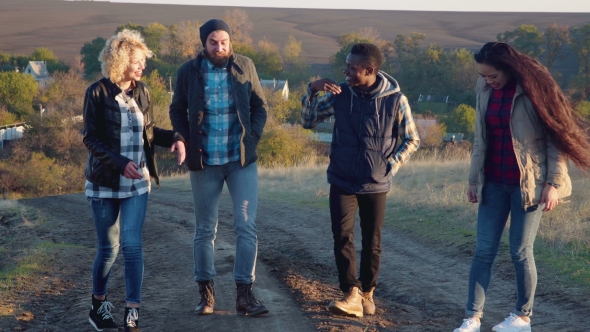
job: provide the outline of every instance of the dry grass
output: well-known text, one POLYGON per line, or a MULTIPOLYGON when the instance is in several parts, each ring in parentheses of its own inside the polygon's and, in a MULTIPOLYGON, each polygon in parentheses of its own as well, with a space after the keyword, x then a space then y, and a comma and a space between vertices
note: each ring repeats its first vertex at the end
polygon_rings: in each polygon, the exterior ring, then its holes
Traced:
MULTIPOLYGON (((394 178, 392 189, 388 194, 386 225, 408 232, 416 236, 447 247, 453 246, 465 254, 470 254, 474 248, 477 205, 468 202, 466 197, 469 154, 461 149, 450 149, 417 156, 402 168, 394 178)), ((563 280, 575 280, 590 287, 590 216, 590 198, 586 191, 590 184, 590 179, 573 167, 569 172, 575 187, 572 196, 552 211, 544 214, 541 222, 535 247, 537 260, 540 265, 548 266, 559 274, 563 280)), ((260 186, 260 198, 288 202, 302 206, 328 208, 329 185, 326 180, 326 164, 318 165, 311 161, 309 164, 286 168, 259 168, 260 186)), ((190 184, 185 174, 166 179, 166 186, 172 186, 184 190, 190 190, 190 184)))
MULTIPOLYGON (((477 211, 477 204, 468 203, 466 196, 469 161, 468 155, 460 151, 456 151, 450 154, 444 151, 427 156, 420 156, 403 167, 394 178, 394 185, 388 196, 386 224, 408 232, 436 243, 454 246, 468 254, 473 249, 477 211), (454 154, 456 158, 449 158, 454 154)), ((590 198, 587 193, 587 189, 590 185, 590 179, 573 167, 570 172, 574 186, 573 195, 551 212, 545 213, 542 219, 536 243, 537 260, 570 279, 575 279, 590 287, 590 204, 590 198)), ((288 201, 306 206, 322 206, 327 208, 329 187, 326 181, 326 165, 311 165, 288 168, 260 169, 260 198, 288 201)))

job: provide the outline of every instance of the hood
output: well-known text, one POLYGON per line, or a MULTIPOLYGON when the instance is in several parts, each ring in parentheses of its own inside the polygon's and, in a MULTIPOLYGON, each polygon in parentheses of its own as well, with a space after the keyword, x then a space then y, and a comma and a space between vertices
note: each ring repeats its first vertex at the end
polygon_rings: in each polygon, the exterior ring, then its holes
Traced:
MULTIPOLYGON (((375 109, 375 113, 377 120, 377 128, 380 129, 380 114, 382 103, 382 98, 391 95, 400 91, 399 84, 393 77, 382 71, 380 71, 376 74, 381 78, 379 86, 371 92, 373 94, 371 98, 374 102, 375 109)), ((350 91, 351 89, 350 109, 349 113, 352 113, 354 103, 353 102, 354 97, 360 97, 357 93, 354 88, 349 86, 350 91)))
MULTIPOLYGON (((376 74, 381 78, 381 82, 374 92, 375 92, 371 98, 371 99, 375 99, 387 96, 400 91, 399 85, 397 81, 391 76, 383 71, 380 71, 376 74)), ((359 97, 359 95, 354 88, 349 86, 349 88, 355 97, 359 97)))

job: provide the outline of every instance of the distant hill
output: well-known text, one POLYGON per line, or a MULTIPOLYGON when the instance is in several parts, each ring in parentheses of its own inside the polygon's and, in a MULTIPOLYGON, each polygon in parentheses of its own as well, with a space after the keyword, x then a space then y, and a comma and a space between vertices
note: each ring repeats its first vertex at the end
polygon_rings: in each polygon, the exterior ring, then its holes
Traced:
MULTIPOLYGON (((575 26, 590 22, 590 15, 586 13, 507 13, 376 11, 302 9, 260 8, 243 7, 254 26, 252 36, 255 42, 265 37, 279 44, 292 34, 302 42, 307 63, 327 64, 329 58, 337 49, 335 38, 341 34, 355 31, 363 27, 375 27, 380 33, 381 38, 393 40, 397 34, 423 33, 427 35, 426 43, 435 43, 447 48, 477 48, 487 41, 495 40, 497 33, 512 30, 522 24, 535 24, 541 31, 551 24, 575 26)), ((0 50, 14 54, 28 55, 37 47, 43 46, 52 49, 57 56, 67 62, 71 62, 78 55, 82 45, 98 36, 109 37, 119 25, 131 22, 146 25, 152 22, 172 24, 185 20, 205 21, 211 18, 220 17, 233 7, 130 4, 86 1, 34 0, 1 0, 0 5, 0 50)))

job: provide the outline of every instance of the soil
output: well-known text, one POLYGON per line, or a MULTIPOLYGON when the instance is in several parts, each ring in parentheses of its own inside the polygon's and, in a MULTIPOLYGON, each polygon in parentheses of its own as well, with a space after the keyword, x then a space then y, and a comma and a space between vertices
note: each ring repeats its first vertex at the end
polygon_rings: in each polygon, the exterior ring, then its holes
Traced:
MULTIPOLYGON (((377 311, 375 315, 358 318, 335 316, 326 311, 329 301, 340 296, 337 284, 328 211, 323 207, 304 207, 270 199, 260 199, 258 218, 259 251, 254 291, 258 299, 269 307, 270 314, 259 317, 242 317, 235 314, 235 286, 232 275, 235 241, 229 195, 223 193, 220 205, 218 236, 216 242, 216 305, 214 315, 196 316, 193 310, 198 301, 197 288, 192 276, 192 243, 194 227, 191 191, 167 188, 165 182, 161 189, 152 191, 144 233, 145 269, 140 320, 143 331, 283 331, 288 332, 311 331, 450 331, 460 325, 463 316, 471 249, 450 247, 442 243, 429 243, 397 230, 394 224, 385 226, 383 233, 383 253, 379 284, 375 292, 377 311)), ((45 221, 42 227, 28 228, 0 222, 0 235, 10 231, 24 246, 30 238, 39 237, 57 243, 77 244, 79 250, 60 250, 51 260, 54 268, 38 282, 50 285, 49 290, 28 294, 19 305, 13 316, 0 316, 0 331, 93 331, 87 319, 90 302, 91 280, 90 271, 95 252, 95 241, 92 217, 84 193, 23 200, 19 203, 40 210, 45 221)), ((590 322, 587 316, 590 306, 587 293, 560 285, 540 268, 533 326, 535 332, 588 331, 590 322)), ((508 314, 514 302, 514 286, 512 268, 507 259, 501 259, 497 264, 486 304, 486 315, 482 323, 482 331, 488 331, 508 314)), ((122 322, 125 289, 123 258, 121 253, 112 270, 109 286, 109 299, 115 306, 115 320, 122 322)))

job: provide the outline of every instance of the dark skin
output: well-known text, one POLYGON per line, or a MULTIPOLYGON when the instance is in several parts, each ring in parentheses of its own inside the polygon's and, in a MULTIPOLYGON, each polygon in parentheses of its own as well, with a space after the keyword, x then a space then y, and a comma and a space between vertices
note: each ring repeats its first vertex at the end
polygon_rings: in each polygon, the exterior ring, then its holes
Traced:
MULTIPOLYGON (((362 56, 354 54, 348 54, 346 61, 346 66, 343 71, 348 85, 356 87, 360 90, 366 92, 371 91, 377 86, 377 75, 378 69, 374 67, 366 65, 362 56)), ((310 87, 313 93, 320 91, 330 92, 336 94, 341 93, 341 88, 337 82, 328 78, 322 78, 311 83, 310 87)))

